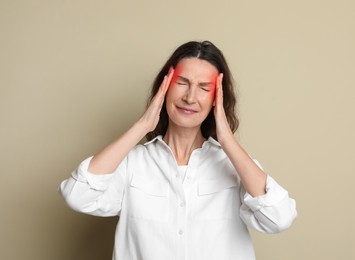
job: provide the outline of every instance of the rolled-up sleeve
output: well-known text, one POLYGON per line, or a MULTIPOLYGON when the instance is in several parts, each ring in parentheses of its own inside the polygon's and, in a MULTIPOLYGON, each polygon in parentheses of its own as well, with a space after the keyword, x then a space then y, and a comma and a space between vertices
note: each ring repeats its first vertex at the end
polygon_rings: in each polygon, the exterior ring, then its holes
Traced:
POLYGON ((73 172, 69 178, 61 183, 59 187, 59 191, 68 205, 76 211, 97 216, 112 216, 119 215, 124 194, 126 165, 126 161, 124 160, 115 171, 113 174, 93 174, 88 171, 88 167, 92 158, 91 156, 81 163, 77 169, 73 172))
POLYGON ((297 215, 295 200, 289 197, 288 192, 277 183, 271 176, 267 175, 266 184, 266 192, 264 195, 253 197, 245 191, 243 187, 241 187, 241 193, 242 205, 240 211, 240 216, 247 226, 255 229, 261 232, 272 233, 277 233, 285 230, 290 227, 297 215))

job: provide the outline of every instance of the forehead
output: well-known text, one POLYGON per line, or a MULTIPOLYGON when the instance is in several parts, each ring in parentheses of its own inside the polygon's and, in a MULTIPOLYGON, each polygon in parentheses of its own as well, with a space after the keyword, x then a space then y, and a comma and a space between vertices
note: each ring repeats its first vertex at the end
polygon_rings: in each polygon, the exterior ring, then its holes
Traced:
POLYGON ((175 69, 175 73, 177 76, 181 76, 185 77, 189 79, 199 80, 203 80, 210 79, 217 76, 218 75, 218 71, 216 67, 207 61, 196 58, 185 58, 181 60, 180 60, 175 69))

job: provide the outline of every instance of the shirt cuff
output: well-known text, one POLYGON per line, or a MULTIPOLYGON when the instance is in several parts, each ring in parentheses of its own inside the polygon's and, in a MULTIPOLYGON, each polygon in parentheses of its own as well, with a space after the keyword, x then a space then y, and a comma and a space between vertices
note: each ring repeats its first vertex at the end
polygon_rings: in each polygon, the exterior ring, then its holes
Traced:
POLYGON ((266 184, 266 193, 262 195, 254 197, 253 197, 248 193, 246 192, 244 196, 244 202, 252 211, 256 211, 261 209, 261 208, 274 206, 276 204, 283 200, 284 198, 288 196, 288 192, 279 185, 271 176, 267 175, 266 184))
POLYGON ((87 183, 94 189, 99 191, 103 191, 107 189, 109 185, 110 181, 113 177, 115 173, 107 174, 94 174, 89 172, 88 169, 90 162, 93 157, 94 156, 91 156, 83 161, 76 170, 72 173, 72 177, 78 181, 81 182, 87 183))

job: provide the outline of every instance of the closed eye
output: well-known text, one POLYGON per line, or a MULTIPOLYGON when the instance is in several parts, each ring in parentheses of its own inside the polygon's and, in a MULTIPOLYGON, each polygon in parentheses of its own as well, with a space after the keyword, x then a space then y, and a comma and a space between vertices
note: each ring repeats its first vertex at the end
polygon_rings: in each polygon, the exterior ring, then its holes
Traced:
POLYGON ((176 82, 178 85, 186 85, 190 84, 190 83, 189 79, 186 78, 179 75, 176 77, 178 78, 176 82))
POLYGON ((187 83, 185 82, 177 82, 178 85, 187 85, 187 83))
POLYGON ((201 82, 200 84, 199 82, 199 87, 203 90, 207 92, 210 92, 213 85, 211 82, 201 82))

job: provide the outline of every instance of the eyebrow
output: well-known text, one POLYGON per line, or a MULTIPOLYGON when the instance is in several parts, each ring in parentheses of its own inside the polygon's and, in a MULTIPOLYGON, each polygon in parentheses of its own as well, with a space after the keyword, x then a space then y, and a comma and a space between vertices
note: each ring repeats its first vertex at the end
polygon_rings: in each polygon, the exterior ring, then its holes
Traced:
MULTIPOLYGON (((208 86, 213 85, 213 82, 199 82, 198 85, 201 86, 210 87, 208 86)), ((179 78, 181 80, 190 84, 191 83, 189 79, 179 75, 176 77, 179 78)))

